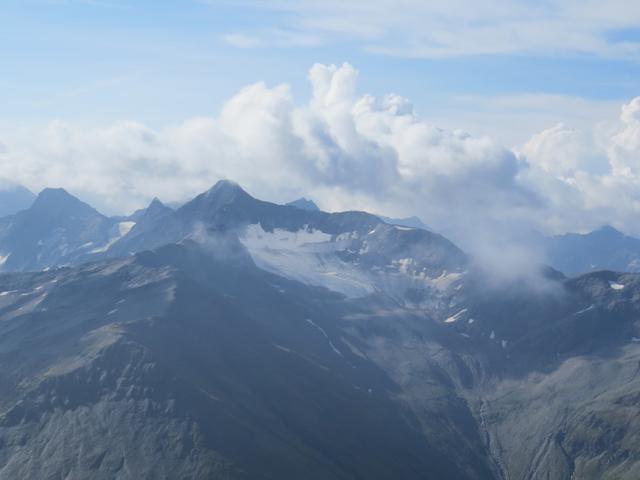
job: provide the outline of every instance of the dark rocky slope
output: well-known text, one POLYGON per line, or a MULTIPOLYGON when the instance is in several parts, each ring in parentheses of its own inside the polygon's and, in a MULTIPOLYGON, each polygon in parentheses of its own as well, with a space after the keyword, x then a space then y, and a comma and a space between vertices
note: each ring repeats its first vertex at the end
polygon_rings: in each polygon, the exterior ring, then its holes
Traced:
POLYGON ((636 479, 640 473, 639 403, 640 393, 640 276, 602 271, 570 279, 551 269, 499 277, 470 263, 465 254, 443 237, 421 229, 389 225, 364 212, 327 213, 257 201, 232 182, 222 182, 175 211, 157 201, 128 219, 109 219, 62 191, 45 191, 29 210, 0 221, 0 247, 12 246, 4 264, 17 270, 54 267, 38 273, 5 273, 0 276, 0 478, 131 479, 145 478, 492 479, 636 479))
POLYGON ((476 426, 464 401, 456 397, 445 378, 434 378, 433 390, 446 392, 452 404, 441 405, 441 419, 426 425, 390 376, 377 364, 361 356, 341 332, 340 318, 354 309, 339 296, 322 289, 308 287, 259 271, 239 245, 227 242, 206 246, 171 246, 125 259, 35 274, 13 274, 1 276, 0 312, 2 364, 0 398, 0 478, 174 478, 408 478, 491 478, 476 426), (215 252, 225 251, 224 262, 215 252))

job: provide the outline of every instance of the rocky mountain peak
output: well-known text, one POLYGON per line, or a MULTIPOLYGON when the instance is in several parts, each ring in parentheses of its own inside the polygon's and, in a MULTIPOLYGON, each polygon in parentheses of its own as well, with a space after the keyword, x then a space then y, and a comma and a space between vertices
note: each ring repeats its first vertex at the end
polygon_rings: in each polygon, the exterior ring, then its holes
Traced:
POLYGON ((319 207, 313 201, 308 199, 304 197, 298 199, 288 203, 286 205, 309 211, 320 211, 319 207))

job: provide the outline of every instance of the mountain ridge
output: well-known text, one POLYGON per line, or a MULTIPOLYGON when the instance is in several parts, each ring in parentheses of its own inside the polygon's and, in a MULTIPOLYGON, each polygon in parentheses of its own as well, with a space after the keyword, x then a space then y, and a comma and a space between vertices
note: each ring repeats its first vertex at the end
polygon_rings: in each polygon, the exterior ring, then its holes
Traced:
POLYGON ((11 251, 7 262, 24 248, 18 270, 46 252, 47 270, 0 273, 0 478, 221 478, 229 480, 255 478, 452 478, 468 480, 607 478, 634 480, 640 469, 640 443, 637 401, 640 390, 640 274, 600 271, 569 278, 543 265, 535 276, 496 282, 446 238, 422 229, 388 224, 367 212, 320 213, 258 200, 231 182, 220 182, 176 211, 155 200, 131 217, 109 219, 57 189, 43 194, 74 206, 51 225, 39 206, 0 220, 0 251, 20 233, 34 234, 11 251), (72 241, 79 247, 62 254, 56 246, 72 241))
POLYGON ((640 239, 626 235, 610 226, 605 226, 585 234, 570 233, 545 239, 545 246, 549 261, 558 269, 570 275, 578 274, 590 271, 605 269, 632 272, 640 272, 640 239))
POLYGON ((36 197, 30 190, 23 186, 5 179, 0 179, 0 218, 16 213, 19 211, 29 208, 35 199, 36 197))

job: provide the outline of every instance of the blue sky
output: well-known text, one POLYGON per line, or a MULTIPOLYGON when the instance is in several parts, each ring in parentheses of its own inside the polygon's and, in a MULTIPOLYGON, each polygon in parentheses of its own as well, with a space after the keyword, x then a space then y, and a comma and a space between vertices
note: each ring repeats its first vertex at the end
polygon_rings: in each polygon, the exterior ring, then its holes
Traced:
POLYGON ((598 19, 597 3, 585 2, 583 18, 567 7, 552 7, 540 13, 532 2, 509 2, 506 14, 503 2, 485 2, 485 11, 460 17, 455 8, 469 8, 470 2, 449 2, 449 9, 434 2, 397 2, 397 8, 415 9, 415 23, 409 15, 387 21, 393 1, 352 2, 358 7, 343 9, 339 2, 145 0, 7 0, 0 11, 0 56, 2 63, 0 102, 3 111, 0 125, 31 126, 58 119, 96 124, 130 118, 157 127, 195 116, 216 114, 225 100, 243 86, 262 79, 268 84, 291 83, 295 97, 308 97, 307 71, 314 62, 340 64, 347 60, 360 71, 360 91, 378 95, 394 92, 410 99, 420 115, 442 126, 489 134, 508 145, 520 142, 537 129, 560 121, 579 123, 612 112, 640 92, 640 70, 635 45, 640 36, 634 23, 637 11, 621 12, 611 18, 598 19), (432 21, 455 26, 455 37, 469 40, 450 44, 422 35, 432 21), (589 46, 579 50, 562 36, 564 23, 574 26, 583 22, 586 28, 566 32, 589 46), (508 41, 511 30, 532 16, 532 11, 540 14, 536 21, 521 28, 534 33, 508 41), (495 39, 475 30, 483 23, 496 34, 495 39), (562 22, 550 32, 545 25, 562 16, 562 22), (504 127, 515 123, 522 126, 508 132, 504 127), (423 45, 440 47, 424 52, 423 45))

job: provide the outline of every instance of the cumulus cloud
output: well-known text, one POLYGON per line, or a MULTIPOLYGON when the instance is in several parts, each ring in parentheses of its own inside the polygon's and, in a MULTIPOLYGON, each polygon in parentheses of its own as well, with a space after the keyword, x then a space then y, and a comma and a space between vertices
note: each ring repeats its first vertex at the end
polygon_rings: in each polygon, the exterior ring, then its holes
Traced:
POLYGON ((609 155, 612 169, 614 175, 636 181, 640 178, 640 159, 638 155, 640 151, 640 96, 622 107, 621 118, 624 128, 613 137, 609 149, 609 155))
POLYGON ((522 152, 535 166, 557 178, 569 178, 582 171, 603 173, 603 167, 606 167, 606 159, 591 137, 581 130, 560 123, 539 133, 533 135, 523 148, 522 152))
POLYGON ((379 98, 358 93, 358 71, 350 65, 317 65, 308 71, 313 93, 307 102, 295 103, 289 85, 268 86, 261 82, 243 88, 226 102, 217 116, 190 119, 182 123, 156 130, 135 122, 122 122, 101 128, 86 128, 58 121, 23 138, 4 139, 0 154, 0 176, 22 183, 36 191, 46 186, 62 186, 109 213, 123 213, 144 205, 156 195, 167 201, 182 201, 202 191, 221 178, 235 179, 256 196, 284 202, 303 195, 315 199, 324 209, 365 209, 395 216, 418 215, 430 225, 461 240, 509 235, 535 229, 550 233, 594 228, 609 223, 631 233, 640 233, 634 222, 640 208, 640 98, 625 104, 615 128, 583 130, 560 124, 535 134, 516 153, 485 137, 477 137, 462 131, 440 129, 417 116, 410 101, 393 93, 379 98))
POLYGON ((120 212, 136 208, 157 194, 170 201, 181 200, 204 189, 219 178, 234 178, 256 194, 279 200, 287 200, 297 195, 315 196, 325 207, 334 209, 354 207, 401 213, 408 208, 435 221, 437 217, 450 217, 450 212, 482 209, 486 217, 497 213, 498 204, 512 205, 532 202, 532 194, 515 181, 522 163, 513 153, 495 144, 489 138, 476 138, 459 131, 449 132, 424 122, 415 114, 409 101, 397 95, 375 98, 357 93, 358 72, 350 64, 339 66, 314 65, 308 74, 313 94, 307 103, 297 106, 287 85, 270 87, 261 82, 245 87, 226 102, 218 116, 192 119, 157 131, 135 122, 123 122, 102 128, 88 129, 56 121, 45 130, 9 144, 0 153, 0 175, 22 182, 36 190, 49 185, 64 186, 112 212, 120 212))
POLYGON ((523 179, 523 183, 527 183, 549 202, 543 219, 536 222, 551 231, 586 231, 605 224, 611 224, 624 231, 636 235, 640 234, 640 226, 636 220, 640 209, 640 97, 622 106, 619 120, 616 126, 603 132, 597 128, 587 131, 575 129, 561 124, 534 135, 521 149, 520 155, 531 167, 523 179))

